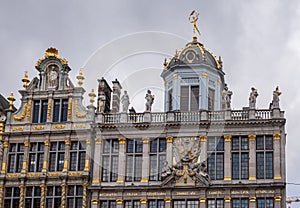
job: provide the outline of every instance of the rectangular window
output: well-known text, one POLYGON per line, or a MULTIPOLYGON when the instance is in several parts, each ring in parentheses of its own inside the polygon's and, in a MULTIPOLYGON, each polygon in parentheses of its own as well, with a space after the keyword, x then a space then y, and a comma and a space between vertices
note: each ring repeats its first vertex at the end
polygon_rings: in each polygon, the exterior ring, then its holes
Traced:
POLYGON ((33 108, 33 123, 45 123, 47 120, 48 102, 47 100, 36 100, 32 103, 34 103, 33 108))
POLYGON ((190 86, 192 85, 188 85, 186 86, 181 86, 180 99, 180 110, 183 111, 198 111, 199 109, 199 87, 198 85, 190 86))
POLYGON ((67 207, 69 208, 73 208, 82 207, 83 193, 83 187, 81 186, 73 186, 69 185, 67 191, 68 189, 67 196, 67 207))
POLYGON ((128 139, 127 141, 127 145, 126 164, 126 175, 125 180, 128 181, 140 181, 142 178, 142 155, 143 145, 142 140, 132 140, 128 139))
POLYGON ((48 186, 47 188, 46 205, 47 208, 56 208, 61 206, 61 200, 62 188, 59 186, 48 186))
POLYGON ((65 142, 51 142, 50 151, 49 150, 50 156, 49 166, 49 171, 53 172, 58 171, 62 171, 63 169, 64 164, 65 146, 65 142))
POLYGON ((148 205, 149 203, 148 208, 165 208, 165 204, 164 200, 148 200, 148 205))
POLYGON ((161 138, 157 139, 150 141, 150 170, 149 168, 150 173, 149 180, 154 181, 160 181, 161 179, 161 173, 163 165, 163 162, 166 161, 166 139, 164 138, 161 138))
POLYGON ((266 136, 257 136, 256 141, 256 175, 257 179, 272 179, 273 177, 273 138, 270 134, 266 136))
POLYGON ((245 198, 240 198, 242 199, 232 199, 232 208, 247 208, 249 207, 249 203, 247 198, 243 199, 245 198))
POLYGON ((274 206, 274 202, 272 198, 258 198, 257 201, 257 208, 273 208, 274 206))
POLYGON ((207 202, 207 208, 224 208, 224 200, 222 199, 208 199, 207 202))
POLYGON ((4 207, 7 208, 19 208, 20 189, 17 187, 6 187, 5 190, 4 203, 4 207))
POLYGON ((103 208, 116 208, 116 201, 112 201, 110 200, 108 201, 100 201, 100 207, 103 208))
POLYGON ((29 172, 40 172, 42 171, 44 156, 44 143, 30 143, 29 160, 29 172))
POLYGON ((212 180, 223 180, 224 178, 224 138, 222 137, 208 137, 208 149, 207 153, 208 161, 208 173, 210 176, 212 180))
POLYGON ((210 88, 208 90, 208 109, 209 111, 213 111, 214 109, 215 95, 215 90, 210 88))
POLYGON ((63 122, 67 121, 68 111, 68 99, 56 99, 54 100, 53 115, 53 122, 63 122))
POLYGON ((248 179, 249 177, 249 149, 248 136, 235 136, 233 137, 232 138, 232 179, 248 179))
POLYGON ((124 205, 126 205, 123 207, 128 208, 140 208, 141 207, 140 202, 139 200, 134 200, 130 201, 125 201, 124 205))
POLYGON ((102 163, 102 181, 107 182, 112 182, 117 181, 118 177, 118 167, 119 147, 119 141, 116 139, 106 139, 108 140, 103 140, 103 144, 102 163))
POLYGON ((186 200, 174 200, 173 203, 173 208, 198 208, 199 206, 199 200, 190 200, 184 199, 186 200))
POLYGON ((71 142, 70 157, 70 171, 82 171, 84 170, 86 154, 86 147, 85 142, 77 141, 73 141, 71 142))
POLYGON ((171 88, 168 92, 168 110, 171 111, 172 111, 173 97, 172 93, 172 89, 171 88))
POLYGON ((8 155, 9 159, 8 168, 8 172, 11 173, 20 173, 22 169, 23 160, 24 156, 24 144, 22 143, 14 143, 10 144, 10 147, 8 155))
POLYGON ((25 194, 26 192, 25 199, 25 208, 40 208, 41 189, 41 188, 37 186, 32 186, 34 187, 26 187, 25 194))

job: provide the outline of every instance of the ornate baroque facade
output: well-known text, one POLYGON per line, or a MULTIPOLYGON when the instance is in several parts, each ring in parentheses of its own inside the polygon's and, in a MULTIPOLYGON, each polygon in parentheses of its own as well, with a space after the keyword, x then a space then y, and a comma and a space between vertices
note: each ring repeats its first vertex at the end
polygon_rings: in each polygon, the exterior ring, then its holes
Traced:
POLYGON ((164 68, 161 75, 165 82, 165 112, 151 112, 154 97, 149 89, 146 95, 146 105, 145 112, 137 113, 131 108, 128 114, 129 96, 121 96, 122 87, 118 80, 113 81, 112 90, 104 78, 99 79, 97 107, 94 107, 95 94, 93 90, 89 93, 90 105, 85 108, 82 104, 83 95, 85 91, 81 86, 84 78, 81 70, 78 78, 78 88, 73 84, 68 75, 70 69, 67 60, 59 56, 57 49, 51 48, 47 49, 44 57, 37 62, 38 76, 29 81, 27 72, 23 80, 25 89, 20 90, 21 98, 21 106, 15 111, 13 107, 14 97, 10 94, 5 124, 5 129, 1 136, 0 206, 10 208, 15 207, 52 208, 56 207, 127 208, 172 208, 203 208, 224 207, 229 208, 248 207, 252 208, 273 207, 277 208, 285 207, 286 186, 285 145, 286 141, 284 112, 279 109, 279 100, 280 92, 278 88, 273 92, 273 99, 269 109, 256 109, 258 90, 252 87, 249 99, 249 106, 239 110, 231 110, 231 93, 225 83, 221 57, 218 59, 202 45, 194 34, 193 40, 164 64, 164 68))

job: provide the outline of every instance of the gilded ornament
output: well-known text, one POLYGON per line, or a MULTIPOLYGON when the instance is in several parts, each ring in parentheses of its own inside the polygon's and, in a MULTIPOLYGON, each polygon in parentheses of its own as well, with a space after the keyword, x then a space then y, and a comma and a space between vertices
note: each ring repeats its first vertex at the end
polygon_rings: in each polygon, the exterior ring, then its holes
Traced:
POLYGON ((92 183, 100 183, 101 182, 100 179, 94 178, 92 181, 92 183))
POLYGON ((119 179, 118 178, 116 182, 119 183, 124 183, 124 179, 120 178, 119 179))
POLYGON ((28 86, 28 84, 30 81, 28 78, 28 71, 25 71, 24 79, 23 77, 22 79, 24 90, 26 90, 28 86))
POLYGON ((249 141, 255 141, 256 137, 256 135, 254 134, 250 134, 249 136, 248 134, 249 141))
POLYGON ((119 144, 124 145, 126 144, 126 138, 122 137, 120 137, 119 140, 119 144))
POLYGON ((75 100, 75 104, 74 108, 76 109, 74 109, 76 117, 78 118, 82 118, 86 117, 87 113, 88 112, 80 113, 79 114, 78 104, 78 100, 75 100))
POLYGON ((282 200, 282 196, 276 196, 274 197, 275 201, 281 201, 282 200))
POLYGON ((96 199, 92 199, 91 202, 93 205, 97 205, 98 204, 98 200, 96 199))
POLYGON ((1 173, 5 173, 6 171, 6 163, 4 162, 3 161, 2 166, 1 173))
POLYGON ((199 198, 200 203, 205 203, 206 202, 206 198, 199 198))
POLYGON ((64 160, 63 172, 67 172, 68 170, 68 160, 64 160))
POLYGON ((31 100, 28 101, 27 112, 27 120, 30 121, 31 115, 31 102, 32 104, 31 100))
POLYGON ((207 140, 207 136, 200 136, 200 142, 206 142, 207 140))
POLYGON ((75 77, 77 78, 79 87, 81 87, 83 83, 83 81, 85 78, 83 75, 83 71, 82 73, 83 69, 81 68, 80 67, 79 75, 75 77))
POLYGON ((95 141, 96 144, 102 144, 102 138, 96 138, 95 141))
POLYGON ((207 73, 202 72, 204 73, 202 73, 202 78, 206 79, 208 77, 207 73))
POLYGON ((86 128, 86 124, 75 124, 74 127, 76 129, 81 129, 86 128))
POLYGON ((230 177, 224 177, 224 181, 231 181, 233 179, 230 177))
POLYGON ((12 127, 12 131, 24 131, 24 127, 22 126, 20 127, 12 127))
POLYGON ((29 142, 28 141, 24 141, 24 146, 27 147, 29 146, 29 142))
POLYGON ((55 48, 51 48, 53 47, 49 48, 45 51, 45 56, 43 58, 39 59, 35 65, 38 69, 42 63, 48 58, 50 57, 54 57, 58 59, 62 64, 63 65, 67 65, 68 63, 68 61, 64 58, 59 57, 58 52, 59 51, 55 48))
POLYGON ((225 197, 224 200, 225 202, 230 203, 231 202, 231 198, 229 197, 225 197))
POLYGON ((83 195, 82 204, 82 208, 86 208, 87 206, 87 188, 88 184, 86 183, 84 183, 83 186, 83 195))
POLYGON ((49 99, 48 102, 47 115, 47 119, 50 120, 51 118, 51 113, 52 103, 52 99, 49 99))
POLYGON ((69 98, 68 107, 68 119, 71 119, 72 111, 72 98, 69 98))
POLYGON ((143 138, 142 141, 143 139, 143 144, 149 144, 150 140, 149 138, 143 138))
POLYGON ((90 103, 92 106, 95 100, 96 95, 94 91, 94 89, 92 89, 90 93, 88 95, 90 98, 90 103))
POLYGON ((43 175, 40 173, 28 173, 27 172, 26 177, 40 177, 43 175))
POLYGON ((64 125, 54 125, 53 128, 56 129, 65 129, 66 126, 64 125))
POLYGON ((232 135, 224 135, 224 138, 225 142, 231 142, 232 135))
POLYGON ((256 176, 249 176, 249 180, 256 180, 256 176))
POLYGON ((147 199, 143 198, 141 199, 140 200, 141 205, 142 204, 146 204, 147 203, 147 199))
POLYGON ((90 145, 91 143, 91 139, 89 138, 87 139, 86 140, 86 144, 90 145))
POLYGON ((9 144, 9 142, 5 141, 3 143, 3 147, 6 148, 8 148, 9 144))
POLYGON ((17 178, 21 177, 21 174, 19 173, 8 173, 10 174, 6 174, 6 178, 17 178))
POLYGON ((49 140, 45 140, 44 143, 45 146, 49 146, 50 143, 49 140))
POLYGON ((178 74, 174 74, 173 77, 175 79, 179 78, 178 77, 178 74))
POLYGON ((51 177, 58 177, 62 175, 62 173, 60 172, 51 172, 46 174, 48 175, 46 176, 51 177))
POLYGON ((71 140, 67 139, 64 141, 66 145, 70 145, 70 141, 71 140))
POLYGON ((86 158, 85 163, 84 171, 89 171, 89 159, 87 159, 86 158))
POLYGON ((254 196, 250 197, 249 196, 249 201, 252 202, 256 202, 256 197, 254 196))
POLYGON ((273 134, 273 139, 276 140, 280 140, 281 136, 281 134, 280 133, 277 133, 273 134))
POLYGON ((14 96, 12 91, 11 93, 8 97, 7 99, 9 100, 9 110, 13 110, 13 103, 16 99, 15 100, 14 96))
POLYGON ((140 182, 145 183, 147 183, 149 181, 148 178, 142 178, 140 182))
POLYGON ((33 126, 32 129, 35 130, 43 130, 44 128, 44 126, 33 126))
POLYGON ((79 177, 77 176, 82 176, 83 174, 83 172, 68 172, 68 176, 79 177))
POLYGON ((25 103, 24 106, 22 113, 20 116, 14 115, 13 116, 14 120, 18 121, 22 121, 26 116, 27 110, 27 103, 25 103))
POLYGON ((164 199, 165 203, 171 203, 172 199, 168 197, 169 198, 166 198, 164 199))
POLYGON ((172 136, 168 136, 166 137, 167 143, 172 143, 173 141, 173 137, 172 136))
POLYGON ((21 171, 22 173, 26 173, 27 163, 26 161, 23 161, 22 166, 22 170, 21 171))
POLYGON ((283 178, 279 175, 277 175, 273 177, 275 178, 273 179, 277 180, 281 180, 283 178))
POLYGON ((123 204, 123 200, 121 199, 117 199, 116 202, 116 204, 123 204))

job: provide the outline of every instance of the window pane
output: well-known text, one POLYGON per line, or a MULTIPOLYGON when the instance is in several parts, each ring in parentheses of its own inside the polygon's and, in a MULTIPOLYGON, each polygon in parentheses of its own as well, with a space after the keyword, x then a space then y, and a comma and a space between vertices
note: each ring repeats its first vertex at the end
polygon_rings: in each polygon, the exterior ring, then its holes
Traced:
POLYGON ((183 111, 189 111, 189 86, 181 86, 180 104, 180 110, 183 111))
POLYGON ((42 123, 46 122, 47 121, 47 117, 48 105, 48 101, 47 100, 43 100, 42 103, 41 118, 42 119, 40 119, 42 123))
POLYGON ((68 101, 69 100, 66 99, 62 100, 62 107, 61 118, 61 122, 63 122, 67 121, 68 111, 68 101))
POLYGON ((194 111, 198 111, 199 109, 199 86, 191 86, 191 96, 190 94, 191 100, 191 109, 189 110, 194 111))
POLYGON ((33 112, 33 123, 38 123, 39 121, 40 104, 40 101, 34 101, 34 104, 33 109, 34 107, 33 112))
POLYGON ((59 122, 59 116, 60 104, 60 100, 54 100, 53 116, 53 122, 59 122))

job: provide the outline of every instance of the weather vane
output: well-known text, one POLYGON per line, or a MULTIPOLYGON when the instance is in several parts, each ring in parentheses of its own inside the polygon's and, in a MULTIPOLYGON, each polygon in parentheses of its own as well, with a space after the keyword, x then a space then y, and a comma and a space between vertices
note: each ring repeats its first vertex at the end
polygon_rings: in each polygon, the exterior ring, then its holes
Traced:
POLYGON ((197 22, 199 14, 196 10, 193 10, 190 15, 189 18, 190 23, 193 23, 193 30, 195 38, 196 36, 196 30, 200 36, 201 34, 197 26, 197 22))

